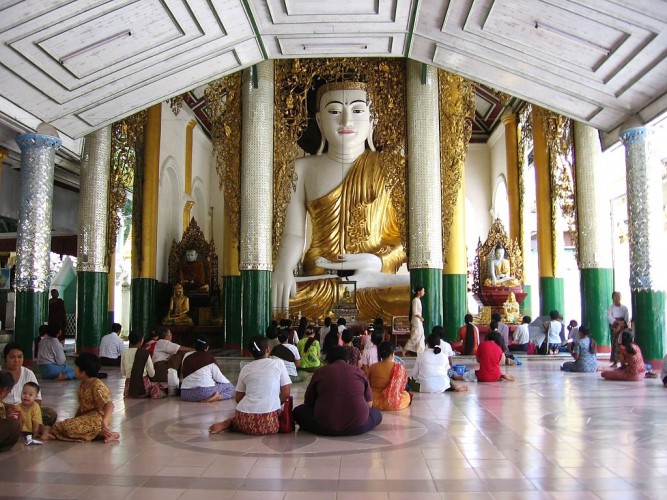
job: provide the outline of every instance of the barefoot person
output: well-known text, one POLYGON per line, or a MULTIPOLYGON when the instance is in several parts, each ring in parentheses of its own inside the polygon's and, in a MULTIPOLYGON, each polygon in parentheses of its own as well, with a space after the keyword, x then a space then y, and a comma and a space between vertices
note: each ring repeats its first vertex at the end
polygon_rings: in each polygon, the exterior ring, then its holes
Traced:
POLYGON ((424 319, 422 311, 422 306, 421 299, 425 294, 425 290, 423 286, 419 286, 415 288, 410 310, 410 337, 403 348, 402 352, 402 356, 405 357, 408 351, 418 354, 424 351, 425 347, 424 338, 424 330, 423 325, 424 319))
POLYGON ((182 380, 181 385, 181 399, 185 401, 209 403, 229 399, 234 395, 235 388, 223 374, 217 364, 214 356, 208 352, 209 345, 205 337, 199 336, 195 343, 195 351, 184 355, 181 371, 182 380))
POLYGON ((237 405, 233 417, 210 426, 209 432, 213 434, 228 430, 234 430, 245 434, 260 435, 276 434, 279 430, 279 417, 282 405, 290 395, 290 388, 291 382, 284 364, 281 360, 269 358, 269 351, 267 339, 263 336, 254 336, 249 340, 248 347, 255 360, 247 364, 241 369, 236 387, 235 398, 237 405))
POLYGON ((41 435, 42 440, 57 440, 79 442, 86 442, 101 438, 105 443, 120 440, 120 434, 110 430, 111 419, 114 407, 109 390, 103 382, 97 377, 101 366, 98 357, 91 353, 83 352, 75 359, 75 375, 80 381, 78 392, 79 405, 75 417, 56 422, 52 427, 46 427, 41 435))

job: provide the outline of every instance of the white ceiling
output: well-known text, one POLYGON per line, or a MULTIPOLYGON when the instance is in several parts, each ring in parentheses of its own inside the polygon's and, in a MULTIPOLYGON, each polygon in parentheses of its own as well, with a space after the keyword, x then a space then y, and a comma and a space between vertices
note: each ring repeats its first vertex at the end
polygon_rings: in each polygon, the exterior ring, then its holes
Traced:
POLYGON ((50 123, 74 139, 129 114, 267 58, 342 56, 377 56, 408 57, 461 74, 476 81, 595 126, 605 133, 608 144, 616 139, 618 126, 635 113, 646 123, 667 109, 667 1, 659 0, 324 0, 0 0, 0 97, 37 118, 50 123))

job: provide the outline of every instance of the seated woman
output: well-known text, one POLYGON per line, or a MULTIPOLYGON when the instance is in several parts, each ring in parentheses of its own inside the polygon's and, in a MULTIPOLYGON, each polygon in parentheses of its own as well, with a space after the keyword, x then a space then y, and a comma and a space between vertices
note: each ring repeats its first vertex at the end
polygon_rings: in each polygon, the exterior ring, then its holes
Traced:
POLYGON ((568 372, 593 372, 597 371, 597 358, 596 360, 597 345, 594 339, 590 338, 590 329, 586 326, 579 327, 579 334, 580 338, 575 343, 572 351, 572 355, 575 361, 566 362, 561 366, 561 370, 568 372))
POLYGON ((373 398, 368 380, 359 368, 349 363, 348 352, 344 347, 336 346, 329 353, 329 363, 314 374, 309 384, 304 397, 304 403, 294 409, 294 418, 302 430, 323 435, 335 436, 364 434, 374 428, 382 421, 382 415, 377 409, 372 408, 373 398))
POLYGON ((81 381, 78 390, 78 397, 79 405, 75 417, 58 422, 51 427, 46 427, 41 436, 42 440, 56 440, 79 442, 86 442, 101 438, 106 443, 120 439, 120 433, 110 431, 111 419, 114 407, 109 390, 104 383, 97 378, 101 365, 98 357, 91 353, 83 352, 75 360, 75 377, 81 381))
POLYGON ((342 330, 339 331, 338 325, 332 324, 329 331, 326 335, 323 343, 321 346, 322 355, 326 360, 326 355, 332 348, 337 346, 342 345, 342 330))
POLYGON ((5 370, 0 370, 0 452, 9 450, 16 444, 21 434, 21 426, 18 410, 13 406, 6 405, 2 402, 11 392, 15 384, 12 374, 5 370))
POLYGON ((255 360, 244 365, 241 369, 236 387, 235 398, 237 405, 233 417, 209 426, 209 432, 213 434, 232 429, 246 434, 259 435, 277 434, 279 430, 279 417, 282 405, 290 395, 290 387, 291 383, 284 364, 281 360, 269 358, 269 352, 267 340, 264 336, 253 336, 247 346, 255 360))
POLYGON ((478 382, 495 382, 503 380, 509 381, 513 381, 515 377, 501 373, 500 365, 505 364, 505 357, 502 346, 503 342, 502 337, 498 331, 492 331, 486 337, 485 341, 481 342, 478 348, 476 356, 480 365, 479 369, 475 371, 476 377, 478 382))
POLYGON ((450 367, 450 363, 448 353, 443 351, 439 334, 434 331, 427 338, 427 345, 425 351, 419 354, 415 363, 412 373, 412 378, 419 384, 418 392, 429 393, 443 392, 449 390, 463 391, 467 390, 467 386, 461 386, 453 385, 448 374, 450 367))
POLYGON ((379 353, 379 346, 384 340, 384 331, 374 330, 371 334, 371 342, 367 346, 362 353, 361 362, 362 371, 367 375, 369 370, 370 366, 376 363, 380 360, 379 353))
POLYGON ((181 399, 185 401, 206 403, 229 399, 234 395, 235 389, 233 384, 222 374, 213 355, 208 352, 209 346, 205 337, 198 337, 195 343, 195 351, 184 354, 181 370, 182 380, 181 385, 181 399))
POLYGON ((343 347, 348 353, 348 363, 355 366, 361 368, 361 352, 358 348, 353 345, 354 335, 351 329, 344 329, 341 335, 341 339, 343 343, 343 347))
POLYGON ((405 390, 408 377, 407 373, 403 365, 394 362, 394 344, 390 342, 382 342, 378 347, 378 354, 380 361, 370 366, 368 373, 368 379, 372 390, 373 398, 373 407, 380 410, 389 411, 401 410, 407 408, 411 402, 411 394, 405 390))
POLYGON ((38 350, 38 354, 36 362, 39 368, 40 374, 43 379, 56 380, 58 381, 75 379, 75 370, 70 366, 66 364, 66 359, 63 347, 58 338, 61 328, 57 325, 49 325, 48 335, 39 342, 38 350))
POLYGON ((292 383, 298 383, 304 380, 304 376, 298 372, 297 368, 301 368, 301 358, 299 353, 297 347, 288 343, 289 332, 282 329, 278 335, 279 344, 271 349, 271 357, 281 359, 284 363, 292 383))
POLYGON ((464 318, 465 324, 458 330, 457 341, 452 343, 451 345, 454 350, 459 352, 464 355, 475 355, 480 341, 478 328, 473 323, 473 316, 470 314, 466 314, 464 318))
POLYGON ((316 334, 314 328, 306 328, 306 337, 302 339, 298 342, 297 347, 301 360, 301 368, 306 371, 313 371, 320 367, 322 363, 319 356, 320 350, 320 346, 319 342, 316 338, 316 334))
POLYGON ((144 398, 159 399, 167 396, 166 388, 157 382, 153 382, 151 379, 155 374, 154 366, 148 350, 142 348, 143 340, 141 334, 136 331, 131 331, 129 335, 129 348, 123 351, 121 355, 120 373, 125 379, 125 384, 123 396, 126 398, 144 398))
MULTIPOLYGON (((15 405, 21 403, 21 395, 22 389, 26 383, 31 382, 37 384, 37 380, 33 371, 23 366, 24 360, 24 355, 21 345, 15 342, 11 342, 5 346, 3 354, 4 359, 3 368, 11 373, 15 381, 15 385, 8 395, 3 400, 4 403, 15 405)), ((53 425, 57 418, 57 414, 54 409, 41 406, 42 400, 41 391, 37 391, 36 402, 41 408, 42 418, 44 425, 53 425)))
POLYGON ((621 342, 618 348, 618 357, 621 365, 619 368, 603 371, 601 375, 605 380, 626 381, 639 381, 644 379, 646 370, 641 351, 638 345, 633 342, 633 331, 626 329, 621 333, 621 342))

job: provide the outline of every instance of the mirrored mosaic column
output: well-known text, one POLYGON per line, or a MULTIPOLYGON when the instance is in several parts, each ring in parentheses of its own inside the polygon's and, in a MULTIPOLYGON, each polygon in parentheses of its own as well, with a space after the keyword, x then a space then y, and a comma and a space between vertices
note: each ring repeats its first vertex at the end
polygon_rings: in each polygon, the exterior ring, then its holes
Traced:
POLYGON ((274 103, 274 69, 272 61, 266 61, 245 70, 243 74, 242 95, 241 197, 240 259, 239 266, 241 274, 242 302, 242 333, 241 346, 245 344, 244 340, 255 334, 264 334, 271 317, 270 290, 270 279, 272 267, 273 195, 273 125, 274 103))
POLYGON ((590 328, 591 334, 596 341, 600 352, 610 352, 610 331, 606 314, 607 308, 610 303, 613 285, 613 276, 611 246, 611 230, 609 222, 609 207, 601 155, 601 147, 598 133, 596 129, 579 122, 574 122, 574 131, 578 226, 579 242, 580 281, 582 312, 582 323, 590 328))
POLYGON ((79 225, 77 271, 77 351, 98 353, 101 337, 110 331, 107 322, 109 268, 106 261, 107 241, 107 226, 111 145, 111 125, 85 136, 81 165, 79 208, 79 225))
POLYGON ((37 333, 38 327, 46 321, 48 316, 48 294, 50 282, 50 259, 54 170, 55 155, 62 142, 58 137, 33 133, 20 134, 16 139, 21 150, 20 193, 21 201, 17 234, 17 260, 15 280, 16 302, 15 340, 20 343, 27 359, 32 359, 32 342, 37 333))
POLYGON ((430 333, 433 326, 442 324, 442 272, 441 195, 439 118, 438 74, 436 68, 408 59, 406 76, 407 106, 409 217, 409 264, 412 293, 418 286, 424 286, 426 293, 422 300, 424 323, 424 331, 430 333))
POLYGON ((652 144, 653 132, 649 127, 640 126, 625 129, 619 134, 625 147, 629 241, 630 251, 630 283, 632 298, 632 316, 635 325, 636 341, 642 350, 644 361, 653 364, 656 369, 661 366, 667 343, 665 336, 665 248, 662 179, 662 164, 652 144))

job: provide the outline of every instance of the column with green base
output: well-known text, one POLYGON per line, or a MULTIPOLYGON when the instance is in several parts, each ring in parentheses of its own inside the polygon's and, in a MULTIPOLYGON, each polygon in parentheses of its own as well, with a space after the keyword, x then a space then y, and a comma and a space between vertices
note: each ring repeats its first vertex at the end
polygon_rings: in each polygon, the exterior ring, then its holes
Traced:
POLYGON ((606 173, 604 168, 598 130, 579 122, 574 122, 574 142, 577 200, 577 215, 579 239, 578 252, 580 271, 581 308, 582 312, 581 324, 589 328, 591 337, 598 343, 598 352, 610 352, 610 331, 606 313, 613 289, 613 277, 611 247, 611 229, 608 221, 609 215, 608 193, 604 187, 606 173))
POLYGON ((20 197, 21 201, 17 233, 17 259, 15 283, 16 297, 15 340, 21 344, 27 361, 32 359, 32 341, 37 334, 38 327, 48 318, 48 294, 50 271, 50 262, 52 207, 55 154, 61 143, 56 130, 46 125, 44 131, 52 135, 28 133, 19 135, 16 140, 21 150, 20 197))
POLYGON ((444 326, 447 337, 446 341, 455 341, 459 327, 463 324, 465 316, 467 312, 467 275, 463 274, 443 274, 442 278, 443 284, 444 310, 444 326))
POLYGON ((409 221, 409 261, 411 288, 414 294, 416 287, 424 286, 425 294, 421 299, 424 333, 428 336, 434 325, 442 325, 442 280, 442 228, 440 204, 441 189, 439 123, 439 113, 438 76, 437 69, 412 60, 407 60, 406 71, 408 155, 409 221))
POLYGON ((241 176, 241 205, 239 267, 241 275, 242 310, 242 328, 241 347, 246 348, 247 339, 254 335, 264 334, 271 320, 271 290, 273 211, 273 135, 274 97, 274 67, 272 61, 265 61, 243 71, 242 101, 241 176))
POLYGON ((106 126, 86 136, 82 156, 79 208, 78 262, 77 277, 77 351, 98 353, 101 337, 107 333, 108 291, 108 269, 106 261, 107 243, 107 224, 111 145, 111 126, 106 126))
POLYGON ((133 278, 131 282, 131 321, 132 329, 140 331, 144 335, 151 331, 156 323, 156 296, 157 280, 153 278, 133 278))
POLYGON ((225 275, 222 278, 223 308, 225 343, 234 346, 240 346, 242 337, 241 308, 242 300, 242 293, 241 276, 225 275))
POLYGON ((662 361, 667 345, 665 322, 665 305, 666 275, 664 250, 665 249, 662 181, 663 167, 652 143, 653 131, 649 128, 632 123, 622 125, 621 139, 625 146, 629 240, 630 246, 630 284, 632 296, 632 316, 635 322, 636 341, 642 349, 644 361, 653 364, 656 370, 662 367, 662 361))
POLYGON ((108 273, 101 272, 78 271, 77 276, 77 336, 76 340, 78 352, 89 352, 98 353, 101 337, 108 332, 107 310, 108 304, 108 273))
POLYGON ((561 314, 564 309, 564 278, 545 277, 541 276, 539 279, 540 297, 540 315, 549 315, 552 310, 558 310, 561 314))
POLYGON ((265 270, 261 271, 250 271, 246 270, 241 272, 241 282, 243 301, 242 317, 244 341, 254 335, 264 335, 266 329, 270 323, 271 318, 270 295, 270 272, 265 270))

